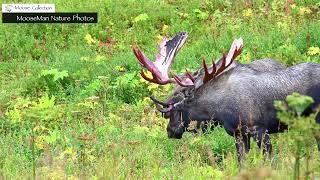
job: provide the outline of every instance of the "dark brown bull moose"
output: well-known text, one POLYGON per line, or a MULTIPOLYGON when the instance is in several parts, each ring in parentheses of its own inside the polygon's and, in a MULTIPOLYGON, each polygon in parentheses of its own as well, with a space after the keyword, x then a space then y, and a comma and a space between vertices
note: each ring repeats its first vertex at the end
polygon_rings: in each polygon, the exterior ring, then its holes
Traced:
MULTIPOLYGON (((137 47, 133 48, 134 53, 139 61, 140 65, 152 73, 152 78, 147 77, 142 69, 141 75, 145 80, 162 85, 170 83, 175 83, 176 87, 172 97, 166 102, 162 102, 152 97, 150 98, 157 104, 157 109, 170 119, 167 127, 167 131, 169 138, 176 138, 180 139, 188 127, 191 120, 195 120, 199 122, 206 122, 211 121, 222 125, 228 134, 235 137, 239 161, 244 158, 245 153, 249 151, 250 147, 250 137, 254 138, 260 148, 262 147, 264 152, 271 154, 272 149, 269 134, 280 132, 286 129, 287 125, 279 121, 276 116, 276 110, 273 105, 275 100, 284 100, 286 96, 296 92, 305 95, 311 96, 314 100, 307 113, 315 112, 320 103, 320 64, 314 63, 303 63, 287 68, 271 59, 264 59, 255 61, 250 64, 240 64, 234 61, 241 52, 243 47, 243 43, 242 39, 235 39, 228 53, 223 55, 215 64, 212 59, 212 65, 208 68, 204 58, 201 62, 203 67, 193 73, 187 72, 183 75, 175 75, 169 77, 169 70, 174 60, 174 58, 185 42, 188 36, 187 32, 180 32, 170 40, 164 38, 160 45, 159 50, 155 62, 150 61, 137 47)), ((320 124, 320 113, 317 113, 316 122, 320 124)), ((318 148, 320 148, 320 142, 318 139, 318 148)))

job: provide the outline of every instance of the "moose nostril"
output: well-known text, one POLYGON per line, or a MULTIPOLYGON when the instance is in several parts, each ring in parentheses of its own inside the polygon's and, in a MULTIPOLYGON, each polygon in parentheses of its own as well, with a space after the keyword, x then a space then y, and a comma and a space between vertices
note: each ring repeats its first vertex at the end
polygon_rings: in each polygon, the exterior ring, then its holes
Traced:
POLYGON ((168 138, 173 139, 181 139, 182 138, 182 134, 178 133, 175 132, 171 127, 167 127, 167 130, 168 138))
POLYGON ((181 139, 182 138, 182 134, 175 134, 171 132, 168 132, 168 138, 173 139, 181 139))

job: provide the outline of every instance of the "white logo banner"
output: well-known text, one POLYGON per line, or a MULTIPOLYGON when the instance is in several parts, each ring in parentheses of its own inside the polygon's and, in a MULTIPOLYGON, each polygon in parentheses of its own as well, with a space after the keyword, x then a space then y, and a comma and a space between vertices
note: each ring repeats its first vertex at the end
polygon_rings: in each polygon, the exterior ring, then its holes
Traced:
POLYGON ((2 12, 5 13, 47 13, 54 13, 55 11, 55 4, 2 4, 2 12))

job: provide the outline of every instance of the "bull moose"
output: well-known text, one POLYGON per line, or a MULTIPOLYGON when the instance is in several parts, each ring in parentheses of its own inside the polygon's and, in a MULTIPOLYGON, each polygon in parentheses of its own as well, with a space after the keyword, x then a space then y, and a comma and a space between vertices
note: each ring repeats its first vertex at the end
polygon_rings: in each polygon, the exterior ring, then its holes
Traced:
MULTIPOLYGON (((202 61, 202 67, 193 73, 187 71, 184 75, 173 75, 169 78, 169 71, 176 55, 186 41, 188 34, 187 32, 179 32, 176 36, 169 40, 165 37, 160 44, 159 51, 154 62, 150 61, 140 50, 137 46, 133 47, 133 51, 141 66, 145 68, 152 73, 152 78, 145 75, 144 71, 141 69, 141 76, 146 80, 150 82, 162 85, 174 82, 176 86, 172 96, 168 101, 162 102, 152 97, 151 98, 156 104, 159 111, 163 113, 166 118, 170 118, 167 128, 168 137, 180 139, 188 127, 191 120, 195 120, 199 122, 204 122, 211 121, 222 125, 228 134, 235 137, 235 143, 239 161, 243 160, 250 147, 250 138, 253 137, 256 141, 259 148, 263 148, 263 152, 270 155, 272 151, 269 134, 280 132, 284 131, 288 126, 278 120, 276 114, 276 110, 273 104, 275 100, 284 100, 286 96, 296 92, 301 94, 310 96, 314 99, 314 103, 309 106, 310 112, 315 112, 320 103, 320 64, 308 62, 299 64, 288 68, 271 59, 267 59, 257 60, 250 64, 240 64, 235 60, 242 50, 243 46, 243 42, 242 38, 234 40, 228 53, 223 53, 223 56, 216 63, 212 59, 212 64, 209 68, 204 58, 202 61)), ((316 115, 316 120, 320 125, 320 112, 316 115)), ((318 140, 318 147, 320 151, 320 140, 318 140)))

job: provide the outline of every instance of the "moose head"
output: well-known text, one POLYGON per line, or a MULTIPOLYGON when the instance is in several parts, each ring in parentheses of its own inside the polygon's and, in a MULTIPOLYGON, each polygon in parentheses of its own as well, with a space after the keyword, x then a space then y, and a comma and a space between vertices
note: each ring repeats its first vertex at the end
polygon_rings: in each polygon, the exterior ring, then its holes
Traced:
POLYGON ((153 97, 150 97, 155 103, 159 111, 163 113, 165 118, 169 118, 169 123, 167 127, 168 137, 171 138, 176 138, 180 139, 189 126, 190 120, 194 118, 199 119, 205 119, 209 121, 210 117, 200 117, 205 116, 200 113, 196 115, 189 110, 193 107, 189 107, 195 104, 190 102, 197 101, 197 92, 200 91, 209 84, 217 79, 231 66, 234 59, 242 52, 243 42, 241 38, 234 41, 227 55, 224 51, 222 57, 216 64, 212 58, 212 64, 209 68, 204 57, 202 60, 202 67, 193 73, 186 71, 186 73, 178 75, 174 74, 170 76, 169 75, 170 68, 174 61, 174 58, 185 43, 188 36, 188 32, 179 32, 171 39, 164 38, 160 44, 158 53, 155 62, 150 61, 141 51, 138 47, 133 47, 133 51, 141 66, 151 72, 152 78, 146 76, 142 69, 140 73, 144 79, 152 83, 163 85, 171 83, 174 83, 176 87, 171 98, 166 102, 162 102, 153 97))

